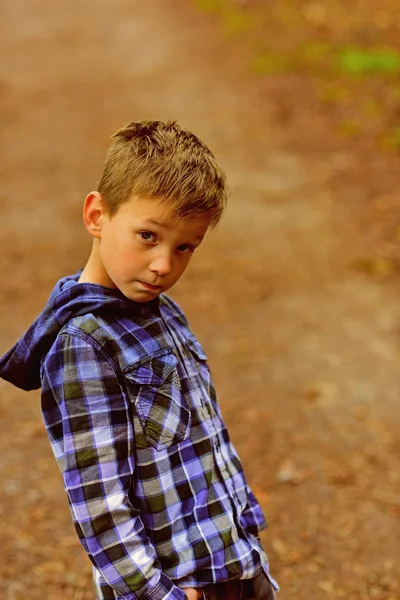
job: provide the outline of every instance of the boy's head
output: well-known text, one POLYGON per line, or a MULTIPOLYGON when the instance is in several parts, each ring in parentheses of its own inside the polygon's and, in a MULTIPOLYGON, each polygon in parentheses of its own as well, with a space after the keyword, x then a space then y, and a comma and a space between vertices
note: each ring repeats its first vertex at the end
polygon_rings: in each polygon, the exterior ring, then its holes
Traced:
POLYGON ((226 178, 210 150, 193 134, 180 129, 176 123, 153 122, 135 122, 116 132, 112 137, 102 177, 97 191, 90 193, 85 200, 84 218, 87 229, 95 239, 90 259, 83 272, 80 280, 118 288, 126 297, 139 302, 149 301, 174 285, 184 271, 194 250, 201 242, 208 229, 218 223, 226 202, 226 178))
POLYGON ((143 121, 129 124, 112 135, 111 140, 98 190, 102 196, 109 214, 113 216, 121 205, 133 196, 166 199, 172 211, 178 218, 190 218, 207 214, 210 218, 210 227, 216 226, 221 216, 226 202, 226 180, 225 175, 209 148, 193 133, 183 130, 175 122, 143 121))

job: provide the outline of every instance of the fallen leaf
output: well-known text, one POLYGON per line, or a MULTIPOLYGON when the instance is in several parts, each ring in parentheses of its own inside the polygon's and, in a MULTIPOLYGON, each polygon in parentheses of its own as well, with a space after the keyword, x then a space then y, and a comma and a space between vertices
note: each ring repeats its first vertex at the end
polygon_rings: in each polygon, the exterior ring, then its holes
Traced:
POLYGON ((306 473, 305 471, 296 467, 291 459, 286 459, 281 465, 276 475, 276 478, 279 483, 286 483, 299 484, 304 480, 306 473))

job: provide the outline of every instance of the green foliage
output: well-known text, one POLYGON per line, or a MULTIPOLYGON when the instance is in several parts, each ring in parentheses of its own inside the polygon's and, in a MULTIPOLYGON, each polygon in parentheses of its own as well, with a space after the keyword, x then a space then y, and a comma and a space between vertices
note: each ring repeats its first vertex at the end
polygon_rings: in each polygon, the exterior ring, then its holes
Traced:
POLYGON ((356 120, 352 119, 344 119, 340 124, 340 130, 343 135, 350 138, 358 137, 361 133, 361 129, 360 125, 356 120))
POLYGON ((378 117, 382 115, 383 109, 382 105, 378 101, 376 98, 370 97, 363 97, 359 103, 360 113, 365 117, 369 119, 373 119, 378 117))
POLYGON ((316 41, 311 41, 302 47, 300 52, 303 62, 312 65, 320 64, 329 60, 332 52, 332 49, 330 44, 326 42, 316 41))
POLYGON ((400 53, 393 50, 376 50, 366 51, 354 48, 342 50, 335 54, 333 47, 326 42, 311 42, 288 54, 279 56, 271 50, 257 53, 254 59, 253 70, 258 73, 267 73, 288 70, 288 66, 292 70, 307 72, 314 75, 333 76, 336 65, 342 73, 361 76, 373 74, 383 74, 390 75, 400 73, 400 53))
POLYGON ((383 146, 390 149, 397 151, 400 151, 400 129, 398 126, 397 128, 393 128, 388 131, 383 141, 383 146))
POLYGON ((250 14, 232 6, 225 0, 194 0, 195 4, 200 11, 207 13, 211 13, 220 15, 225 32, 229 35, 239 35, 249 30, 253 26, 252 18, 250 14))
POLYGON ((231 9, 226 11, 223 16, 223 25, 226 32, 231 35, 238 35, 250 30, 253 24, 251 16, 248 14, 238 10, 231 9))
POLYGON ((355 48, 350 48, 341 51, 338 56, 337 61, 338 66, 341 71, 354 75, 361 75, 373 73, 378 73, 395 74, 400 72, 400 54, 393 50, 362 50, 355 48))
POLYGON ((318 27, 314 27, 315 19, 307 19, 304 25, 303 2, 277 2, 274 10, 257 6, 253 9, 249 2, 241 4, 233 0, 193 0, 199 11, 215 14, 225 34, 238 37, 250 43, 251 57, 250 67, 253 73, 259 75, 272 75, 297 74, 305 77, 327 115, 334 120, 335 126, 342 136, 351 139, 368 137, 383 150, 400 153, 400 128, 398 124, 398 107, 400 100, 400 85, 397 77, 400 73, 400 50, 386 46, 387 42, 383 32, 375 30, 375 47, 363 48, 357 45, 360 33, 359 24, 356 19, 345 35, 349 45, 344 45, 340 19, 345 19, 347 14, 337 6, 333 11, 339 18, 338 27, 333 24, 329 37, 321 36, 318 27), (287 40, 277 40, 276 32, 268 37, 268 28, 276 25, 287 40), (306 24, 308 35, 298 33, 306 24))
POLYGON ((322 83, 318 82, 317 88, 317 95, 320 101, 327 105, 340 106, 348 106, 354 99, 350 89, 340 81, 329 81, 327 84, 324 80, 322 83))
POLYGON ((264 50, 266 51, 260 51, 254 54, 251 64, 251 69, 253 73, 261 75, 266 74, 278 73, 287 71, 289 66, 287 59, 283 56, 270 51, 264 50))

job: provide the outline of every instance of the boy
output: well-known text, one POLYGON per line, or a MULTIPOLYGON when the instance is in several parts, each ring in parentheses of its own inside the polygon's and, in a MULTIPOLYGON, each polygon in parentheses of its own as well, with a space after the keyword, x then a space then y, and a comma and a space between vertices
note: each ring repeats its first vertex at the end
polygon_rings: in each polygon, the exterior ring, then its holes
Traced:
POLYGON ((181 309, 164 293, 178 281, 207 231, 219 222, 226 200, 226 178, 210 150, 195 135, 180 129, 176 123, 134 122, 113 134, 98 190, 89 193, 84 202, 84 223, 94 242, 84 271, 59 280, 45 309, 19 342, 0 361, 0 376, 25 390, 42 387, 42 408, 48 436, 63 476, 72 517, 78 536, 93 565, 98 600, 179 600, 199 598, 274 598, 277 587, 268 572, 268 562, 257 534, 266 525, 260 507, 246 482, 240 461, 231 443, 219 409, 203 349, 191 331, 181 309))

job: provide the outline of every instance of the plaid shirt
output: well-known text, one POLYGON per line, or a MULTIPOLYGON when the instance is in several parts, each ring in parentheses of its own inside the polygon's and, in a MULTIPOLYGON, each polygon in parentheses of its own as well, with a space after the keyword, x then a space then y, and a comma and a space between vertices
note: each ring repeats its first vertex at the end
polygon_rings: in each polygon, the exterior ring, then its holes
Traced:
MULTIPOLYGON (((180 587, 197 587, 234 578, 252 578, 262 568, 268 576, 268 562, 256 533, 266 526, 261 509, 247 484, 240 461, 223 422, 203 349, 191 331, 181 309, 164 294, 156 301, 143 305, 121 300, 122 293, 89 284, 74 284, 72 290, 76 297, 78 292, 107 297, 107 303, 95 302, 92 310, 68 319, 56 336, 48 336, 46 353, 41 361, 42 407, 48 435, 62 474, 74 523, 81 542, 93 564, 98 597, 103 599, 184 600, 186 596, 180 587)), ((47 321, 54 318, 50 309, 47 321)))

